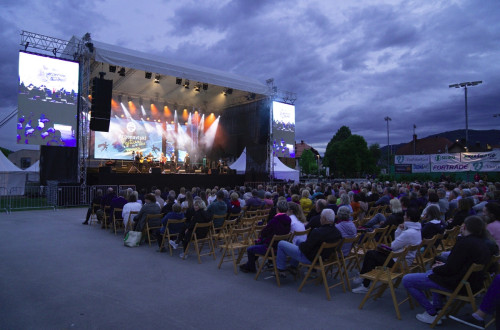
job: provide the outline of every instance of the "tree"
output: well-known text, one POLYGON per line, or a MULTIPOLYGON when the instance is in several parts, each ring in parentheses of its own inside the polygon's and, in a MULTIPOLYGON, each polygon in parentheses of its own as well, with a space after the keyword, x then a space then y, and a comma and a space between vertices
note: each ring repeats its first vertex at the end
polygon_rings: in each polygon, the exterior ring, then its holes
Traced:
POLYGON ((316 155, 309 149, 307 149, 303 151, 299 161, 299 164, 303 173, 308 174, 316 173, 317 171, 316 155))
POLYGON ((339 129, 329 142, 326 149, 323 161, 323 165, 330 167, 330 173, 334 173, 338 170, 335 158, 336 154, 338 154, 338 149, 341 143, 352 135, 351 130, 345 125, 339 128, 339 129))

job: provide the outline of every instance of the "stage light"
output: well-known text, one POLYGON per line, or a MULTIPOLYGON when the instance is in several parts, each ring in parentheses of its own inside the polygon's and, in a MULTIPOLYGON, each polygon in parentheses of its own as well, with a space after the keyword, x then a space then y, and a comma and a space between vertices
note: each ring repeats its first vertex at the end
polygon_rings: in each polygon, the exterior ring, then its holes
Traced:
POLYGON ((132 102, 132 97, 130 96, 128 96, 128 102, 132 102))
POLYGON ((195 86, 194 90, 197 92, 200 92, 201 86, 200 82, 199 84, 198 82, 195 86))
POLYGON ((125 76, 125 68, 122 67, 118 72, 120 76, 125 76))
POLYGON ((155 83, 159 84, 160 82, 160 78, 162 77, 158 74, 155 75, 154 83, 155 83))
POLYGON ((203 90, 207 90, 208 89, 208 85, 209 84, 205 83, 203 85, 203 90))
POLYGON ((185 79, 184 86, 186 89, 189 89, 189 85, 190 83, 188 79, 185 79))
POLYGON ((122 118, 125 116, 122 114, 121 117, 122 118))
POLYGON ((109 72, 113 73, 117 71, 116 70, 117 67, 113 65, 109 65, 109 72))
POLYGON ((152 73, 150 72, 145 72, 145 79, 151 79, 152 77, 152 73))
POLYGON ((118 103, 122 103, 122 96, 120 93, 117 98, 118 98, 118 103))
POLYGON ((233 89, 231 88, 226 88, 223 90, 223 94, 226 96, 227 95, 231 95, 233 91, 233 89))
POLYGON ((176 83, 177 85, 181 85, 182 83, 182 78, 176 77, 176 83))

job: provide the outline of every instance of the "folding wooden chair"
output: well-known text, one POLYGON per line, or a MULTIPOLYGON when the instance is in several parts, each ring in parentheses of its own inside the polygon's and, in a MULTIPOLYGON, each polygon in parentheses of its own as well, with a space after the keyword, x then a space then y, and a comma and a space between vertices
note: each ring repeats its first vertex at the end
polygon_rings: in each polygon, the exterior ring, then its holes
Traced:
POLYGON ((425 272, 427 268, 427 265, 433 263, 436 256, 436 252, 435 243, 437 239, 437 235, 436 234, 433 238, 427 239, 423 239, 421 245, 421 249, 417 250, 416 258, 422 272, 425 272), (423 252, 422 250, 423 247, 423 252))
MULTIPOLYGON (((360 304, 359 309, 362 309, 367 300, 373 297, 375 300, 381 297, 387 288, 389 288, 398 320, 402 318, 398 306, 409 299, 406 299, 401 302, 398 302, 395 294, 395 290, 399 285, 403 277, 407 272, 406 255, 409 249, 405 249, 400 252, 390 252, 382 266, 378 267, 367 273, 359 275, 362 277, 369 280, 372 282, 368 291, 360 304), (397 259, 392 267, 388 267, 389 262, 394 259, 395 258, 397 259), (377 289, 376 293, 373 292, 377 289)), ((414 308, 410 299, 410 307, 414 308)))
POLYGON ((214 228, 217 229, 223 226, 224 222, 227 217, 227 213, 226 213, 222 215, 213 215, 212 217, 212 221, 214 225, 214 228))
POLYGON ((134 224, 133 218, 140 212, 137 211, 131 211, 129 214, 128 220, 127 223, 125 230, 125 232, 130 231, 128 230, 133 230, 134 224))
POLYGON ((391 245, 392 241, 392 238, 391 233, 395 231, 396 230, 398 226, 396 225, 390 225, 392 226, 388 227, 385 233, 383 238, 382 243, 387 245, 391 245))
POLYGON ((220 269, 225 257, 230 256, 230 260, 225 260, 225 262, 233 262, 234 272, 236 274, 238 274, 238 265, 243 257, 247 249, 250 245, 252 241, 252 228, 250 227, 240 229, 232 227, 229 234, 225 238, 225 242, 219 246, 223 249, 223 253, 220 261, 218 267, 220 269))
POLYGON ((463 305, 465 303, 470 303, 474 313, 477 310, 476 299, 477 296, 485 292, 484 286, 476 292, 472 291, 469 281, 471 274, 477 272, 482 272, 486 266, 479 264, 472 264, 454 291, 450 292, 436 289, 429 289, 433 293, 437 293, 446 296, 448 299, 446 303, 430 326, 432 329, 446 313, 446 316, 450 314, 455 315, 463 305), (465 294, 459 294, 465 288, 465 294))
POLYGON ((290 233, 285 235, 274 235, 264 255, 256 254, 256 256, 261 257, 260 264, 256 275, 254 280, 257 280, 262 271, 263 268, 267 261, 271 261, 273 265, 274 274, 276 278, 277 285, 280 286, 280 282, 279 273, 277 269, 276 262, 276 252, 274 246, 277 246, 278 242, 283 240, 287 241, 290 237, 290 233))
POLYGON ((451 229, 445 230, 443 237, 439 245, 440 251, 443 252, 448 251, 452 249, 456 242, 457 237, 460 232, 460 227, 462 226, 456 226, 451 229))
POLYGON ((114 208, 112 216, 114 233, 116 236, 118 226, 119 226, 120 224, 123 229, 123 224, 122 211, 124 211, 120 208, 114 208))
POLYGON ((232 220, 225 220, 223 226, 218 228, 214 228, 213 237, 214 244, 215 248, 219 248, 219 242, 223 242, 222 243, 226 242, 226 238, 230 233, 233 227, 235 227, 237 222, 237 218, 232 220))
POLYGON ((346 280, 348 287, 349 292, 352 290, 350 280, 349 271, 355 267, 359 271, 361 270, 361 266, 359 261, 358 248, 358 244, 361 234, 358 233, 356 237, 350 238, 344 238, 342 245, 351 244, 349 252, 345 257, 343 253, 338 254, 340 255, 342 271, 344 272, 344 279, 346 280))
POLYGON ((111 206, 108 205, 104 206, 103 218, 104 224, 104 228, 107 229, 108 229, 108 221, 109 219, 108 214, 108 210, 110 213, 110 207, 111 206))
POLYGON ((289 242, 293 242, 293 239, 296 237, 305 235, 307 237, 311 230, 311 228, 309 228, 303 231, 294 231, 291 235, 289 239, 289 242))
POLYGON ((488 288, 491 284, 494 278, 499 274, 500 274, 500 265, 498 265, 498 264, 500 260, 500 255, 495 255, 497 256, 492 256, 492 257, 489 262, 485 267, 485 272, 487 273, 485 279, 485 288, 488 288), (494 272, 490 272, 490 270, 494 264, 497 264, 494 272))
POLYGON ((94 222, 98 223, 97 213, 96 213, 100 208, 100 204, 94 203, 93 203, 91 207, 91 212, 89 220, 89 228, 92 224, 92 222, 94 222))
MULTIPOLYGON (((163 214, 159 213, 161 214, 148 214, 145 221, 145 224, 143 232, 147 237, 150 248, 151 246, 151 240, 152 242, 151 235, 151 231, 155 229, 160 229, 161 227, 161 219, 163 218, 163 214), (154 219, 158 219, 158 224, 151 226, 150 226, 149 222, 154 219)), ((152 239, 155 240, 157 239, 152 239)))
POLYGON ((190 239, 186 246, 184 255, 183 259, 185 259, 189 250, 190 245, 193 244, 198 257, 198 261, 201 265, 201 256, 212 255, 214 260, 216 259, 213 241, 212 239, 213 225, 211 221, 207 223, 196 223, 194 228, 190 239), (205 229, 207 232, 205 237, 201 238, 198 237, 198 231, 201 229, 205 229), (201 254, 201 252, 205 243, 208 243, 209 250, 206 254, 201 254))
MULTIPOLYGON (((330 289, 342 285, 343 291, 346 291, 344 279, 344 273, 341 271, 342 267, 340 254, 339 249, 342 244, 342 239, 334 243, 329 243, 323 242, 314 259, 311 264, 299 263, 299 269, 302 267, 308 267, 308 270, 298 290, 300 292, 306 283, 314 268, 321 273, 322 279, 328 301, 331 300, 330 289), (340 281, 332 285, 328 285, 327 272, 333 272, 334 265, 340 271, 336 272, 340 275, 340 281)), ((316 281, 319 285, 319 280, 315 279, 311 280, 316 281)))
POLYGON ((184 219, 167 219, 167 220, 164 233, 163 232, 162 242, 160 248, 160 252, 166 246, 164 245, 168 245, 170 254, 172 257, 173 253, 173 250, 171 245, 169 244, 170 240, 174 240, 173 239, 178 237, 179 233, 171 233, 170 230, 170 226, 172 225, 185 223, 186 222, 186 218, 182 218, 184 219))

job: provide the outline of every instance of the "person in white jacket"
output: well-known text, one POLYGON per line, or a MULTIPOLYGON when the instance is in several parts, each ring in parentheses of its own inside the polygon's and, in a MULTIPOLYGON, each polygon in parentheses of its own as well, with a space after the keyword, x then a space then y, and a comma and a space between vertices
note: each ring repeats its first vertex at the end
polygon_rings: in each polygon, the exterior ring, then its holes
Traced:
MULTIPOLYGON (((401 252, 408 246, 420 244, 422 240, 421 235, 420 212, 415 208, 409 208, 404 216, 404 223, 398 227, 395 233, 395 238, 391 245, 391 249, 395 252, 401 252)), ((374 269, 378 266, 383 265, 387 257, 386 253, 376 250, 371 250, 366 253, 360 274, 366 273, 374 269)), ((370 284, 369 280, 363 278, 363 283, 358 287, 352 290, 353 293, 366 293, 370 284)), ((416 251, 412 251, 407 254, 406 259, 407 263, 411 264, 416 255, 416 251)), ((391 260, 388 265, 388 267, 392 267, 395 262, 391 260)))
POLYGON ((122 212, 122 216, 125 230, 127 228, 130 212, 135 211, 135 212, 139 212, 140 211, 142 207, 142 203, 138 200, 138 193, 137 191, 133 191, 128 200, 129 202, 123 206, 122 212))

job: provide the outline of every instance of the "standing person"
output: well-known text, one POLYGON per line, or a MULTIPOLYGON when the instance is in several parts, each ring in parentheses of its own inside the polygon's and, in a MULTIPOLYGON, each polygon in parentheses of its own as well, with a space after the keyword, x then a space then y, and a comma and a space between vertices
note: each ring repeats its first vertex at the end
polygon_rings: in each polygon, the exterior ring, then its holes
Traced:
POLYGON ((103 193, 102 189, 97 189, 96 192, 96 194, 92 200, 91 204, 87 211, 86 217, 85 221, 81 224, 87 225, 93 210, 94 214, 95 213, 98 211, 102 201, 103 195, 102 197, 103 193), (96 210, 96 208, 94 208, 94 204, 100 205, 99 206, 96 210))
MULTIPOLYGON (((474 216, 470 216, 464 220, 464 224, 461 228, 462 237, 458 238, 445 263, 437 261, 427 273, 417 273, 404 275, 402 283, 408 292, 426 310, 421 314, 417 314, 415 318, 424 323, 433 324, 439 310, 443 307, 442 296, 436 293, 432 293, 433 299, 431 303, 425 294, 428 289, 435 289, 452 292, 458 285, 470 267, 473 263, 485 265, 491 259, 491 253, 485 242, 486 229, 483 221, 480 217, 474 216)), ((468 282, 470 283, 472 291, 475 292, 484 285, 483 278, 483 272, 471 273, 468 282)))
POLYGON ((248 260, 246 264, 241 264, 240 269, 242 272, 249 273, 247 272, 256 273, 256 261, 257 259, 256 254, 265 254, 268 247, 274 235, 284 235, 290 233, 291 219, 287 214, 288 208, 288 202, 285 200, 280 200, 277 204, 277 209, 278 213, 273 217, 261 232, 260 237, 256 242, 256 244, 247 248, 248 260))

